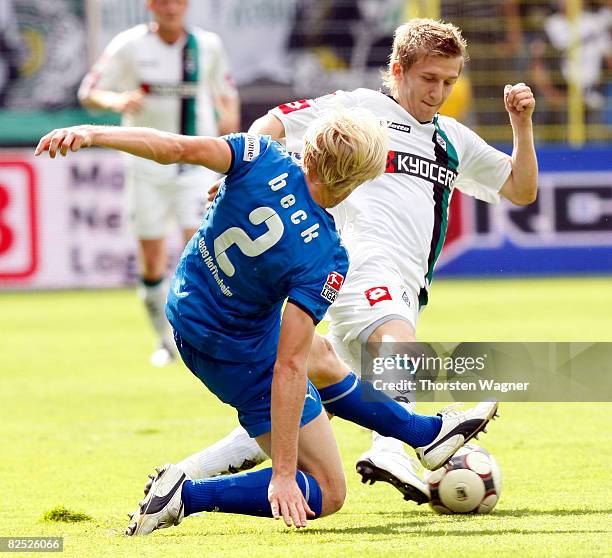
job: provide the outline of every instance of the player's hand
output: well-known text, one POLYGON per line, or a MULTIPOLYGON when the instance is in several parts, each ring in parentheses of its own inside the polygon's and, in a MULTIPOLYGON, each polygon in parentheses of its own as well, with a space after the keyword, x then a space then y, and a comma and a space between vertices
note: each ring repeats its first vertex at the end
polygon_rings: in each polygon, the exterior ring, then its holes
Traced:
POLYGON ((272 477, 268 490, 268 497, 270 504, 273 517, 278 520, 281 516, 288 528, 293 525, 297 528, 301 528, 306 527, 308 516, 313 517, 316 515, 310 508, 298 486, 295 477, 290 477, 279 475, 273 473, 272 477))
POLYGON ((143 110, 145 94, 140 90, 135 90, 118 94, 116 103, 114 107, 115 111, 123 114, 134 115, 139 113, 143 110))
POLYGON ((69 150, 75 152, 81 149, 92 146, 94 133, 93 127, 85 125, 53 130, 44 136, 39 142, 34 155, 38 156, 45 151, 48 151, 51 158, 55 158, 58 152, 63 156, 66 156, 69 150))
POLYGON ((504 104, 506 109, 510 116, 512 121, 525 121, 531 118, 535 108, 535 98, 529 86, 521 83, 514 85, 507 84, 504 89, 504 104))
POLYGON ((206 206, 206 210, 210 207, 216 196, 220 186, 222 182, 222 178, 213 183, 210 187, 208 191, 208 196, 206 206))

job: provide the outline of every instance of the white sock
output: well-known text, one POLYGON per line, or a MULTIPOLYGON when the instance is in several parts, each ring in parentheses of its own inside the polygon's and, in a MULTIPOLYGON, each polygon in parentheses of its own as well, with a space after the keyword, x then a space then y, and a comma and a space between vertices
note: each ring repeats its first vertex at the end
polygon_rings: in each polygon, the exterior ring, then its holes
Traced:
POLYGON ((145 306, 150 323, 152 327, 157 335, 160 345, 163 344, 167 349, 174 349, 174 343, 172 338, 170 326, 165 315, 165 306, 167 294, 167 283, 163 278, 159 282, 151 286, 145 284, 141 281, 138 291, 141 298, 145 306))
POLYGON ((262 451, 255 440, 250 438, 248 434, 242 427, 238 427, 224 438, 211 446, 186 458, 177 464, 191 479, 200 479, 212 477, 224 474, 234 473, 240 470, 248 469, 268 459, 267 455, 262 451))
MULTIPOLYGON (((378 451, 383 451, 396 452, 400 453, 405 451, 403 442, 394 438, 383 436, 372 430, 372 449, 378 451)), ((398 403, 411 412, 415 413, 416 402, 413 401, 408 403, 403 403, 398 403)))

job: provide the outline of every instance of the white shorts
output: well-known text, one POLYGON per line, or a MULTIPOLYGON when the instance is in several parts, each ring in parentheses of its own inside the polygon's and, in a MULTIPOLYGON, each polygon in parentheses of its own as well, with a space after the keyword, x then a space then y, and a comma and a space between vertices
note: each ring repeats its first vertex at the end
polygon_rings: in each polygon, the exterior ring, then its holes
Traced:
POLYGON ((359 262, 351 263, 347 277, 338 297, 328 311, 328 316, 330 320, 328 338, 341 359, 345 361, 352 370, 357 371, 361 369, 361 347, 377 327, 390 320, 398 319, 407 321, 415 331, 419 313, 418 288, 407 283, 395 266, 386 259, 373 257, 359 262))
POLYGON ((160 169, 159 176, 127 167, 126 172, 126 188, 128 219, 132 233, 139 239, 153 239, 167 237, 169 223, 173 217, 181 230, 198 228, 204 215, 208 188, 218 178, 218 174, 203 167, 193 167, 181 174, 169 174, 166 169, 160 169))

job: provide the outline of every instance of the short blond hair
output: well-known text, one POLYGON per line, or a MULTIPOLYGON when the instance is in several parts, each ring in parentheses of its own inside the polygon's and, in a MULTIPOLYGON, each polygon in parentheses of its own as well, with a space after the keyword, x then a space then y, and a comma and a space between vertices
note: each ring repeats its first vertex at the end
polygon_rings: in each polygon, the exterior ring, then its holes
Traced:
POLYGON ((365 109, 354 108, 331 111, 318 119, 310 125, 305 134, 302 155, 303 168, 307 175, 316 177, 322 186, 322 192, 326 207, 331 207, 341 201, 363 182, 372 180, 384 172, 386 164, 388 137, 387 131, 373 113, 365 109))
POLYGON ((397 81, 391 70, 394 62, 399 62, 403 71, 407 71, 416 62, 425 56, 437 56, 447 58, 463 57, 464 61, 470 60, 467 50, 467 43, 458 27, 452 24, 437 20, 421 18, 415 18, 397 28, 394 34, 393 47, 387 70, 383 76, 384 83, 394 96, 397 92, 397 81))

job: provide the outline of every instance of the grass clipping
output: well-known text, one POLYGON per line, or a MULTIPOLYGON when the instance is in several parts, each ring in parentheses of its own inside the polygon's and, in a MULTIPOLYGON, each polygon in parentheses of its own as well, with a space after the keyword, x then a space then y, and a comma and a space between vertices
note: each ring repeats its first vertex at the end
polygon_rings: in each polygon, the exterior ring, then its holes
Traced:
POLYGON ((58 506, 44 513, 43 519, 46 521, 57 522, 64 522, 71 523, 76 522, 91 521, 92 519, 90 516, 84 513, 70 510, 63 506, 58 506))

